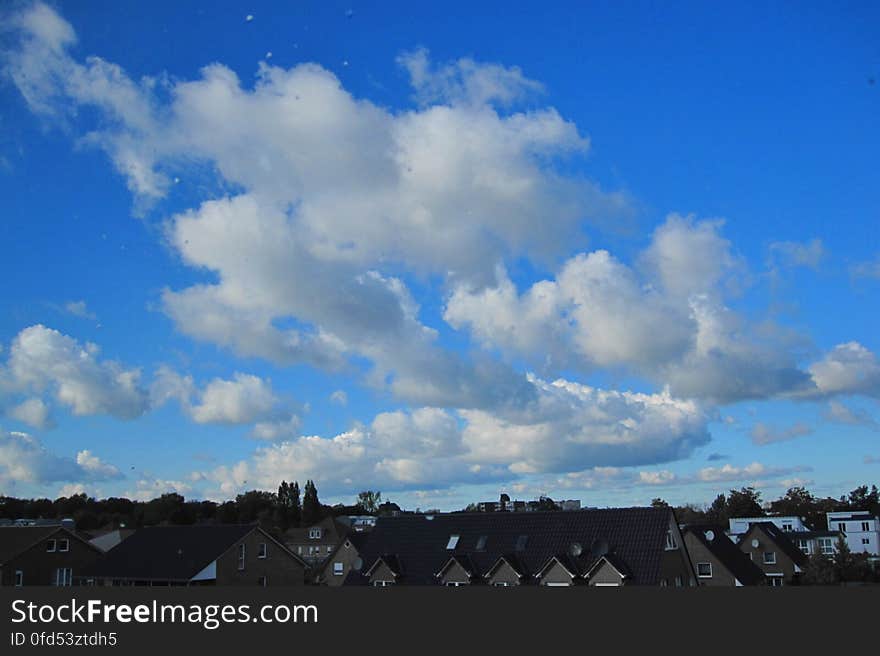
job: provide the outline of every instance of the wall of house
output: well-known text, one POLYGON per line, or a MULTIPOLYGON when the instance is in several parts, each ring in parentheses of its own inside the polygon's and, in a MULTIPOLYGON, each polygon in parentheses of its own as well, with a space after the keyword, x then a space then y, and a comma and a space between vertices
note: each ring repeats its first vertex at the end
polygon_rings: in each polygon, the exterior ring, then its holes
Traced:
POLYGON ((610 565, 610 563, 605 562, 596 569, 589 580, 588 585, 593 586, 604 584, 623 585, 623 581, 620 575, 614 567, 610 565))
POLYGON ((544 574, 539 581, 541 585, 546 585, 554 583, 564 583, 570 585, 574 584, 572 578, 568 572, 557 562, 552 565, 544 574))
POLYGON ((497 583, 505 583, 509 585, 520 585, 522 582, 520 578, 512 567, 504 561, 496 570, 493 574, 487 581, 489 585, 493 585, 497 583))
MULTIPOLYGON (((712 587, 732 587, 736 585, 735 577, 723 564, 703 543, 690 533, 686 533, 684 537, 685 545, 690 555, 694 568, 698 570, 698 563, 710 563, 712 567, 712 574, 710 578, 697 576, 697 585, 712 587)), ((728 539, 722 536, 717 539, 728 539)))
POLYGON ((667 585, 671 587, 675 586, 676 577, 679 577, 684 587, 697 585, 694 566, 683 537, 676 523, 671 520, 669 528, 675 541, 676 549, 664 549, 661 554, 660 580, 667 580, 667 585))
POLYGON ((297 559, 289 554, 278 544, 269 539, 267 535, 258 530, 253 530, 217 559, 217 585, 250 586, 257 586, 261 577, 266 576, 268 587, 304 585, 305 580, 305 568, 297 559), (239 571, 239 546, 245 543, 245 568, 239 571), (260 543, 267 543, 267 557, 263 559, 258 558, 260 543))
POLYGON ((360 556, 357 549, 349 543, 344 543, 326 563, 323 569, 319 582, 320 584, 335 587, 343 584, 347 576, 360 556), (342 563, 343 569, 342 575, 334 574, 334 563, 342 563))
POLYGON ((759 567, 769 577, 782 573, 785 584, 790 584, 798 572, 794 561, 790 558, 761 530, 754 528, 749 531, 738 545, 742 551, 751 557, 753 563, 759 567), (763 556, 765 551, 776 553, 776 564, 765 564, 763 556), (758 547, 753 547, 752 542, 756 538, 759 542, 758 547))
POLYGON ((0 572, 0 586, 15 586, 15 570, 23 571, 23 586, 54 585, 56 575, 55 570, 59 568, 71 568, 73 577, 78 577, 83 570, 93 565, 101 554, 98 549, 81 541, 66 531, 60 529, 5 564, 0 572), (51 539, 58 540, 69 539, 69 552, 46 552, 47 542, 51 539))
POLYGON ((448 583, 453 583, 470 584, 470 578, 468 574, 462 566, 457 562, 453 562, 446 570, 440 581, 444 586, 448 583))
POLYGON ((383 562, 378 565, 373 571, 370 577, 370 583, 372 584, 376 581, 395 581, 395 576, 388 566, 383 562))

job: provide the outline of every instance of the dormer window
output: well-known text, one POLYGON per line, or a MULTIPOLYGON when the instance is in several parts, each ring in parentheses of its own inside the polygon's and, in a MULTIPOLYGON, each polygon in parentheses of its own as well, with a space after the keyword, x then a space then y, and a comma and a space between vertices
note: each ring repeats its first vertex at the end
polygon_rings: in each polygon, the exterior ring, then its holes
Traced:
POLYGON ((447 550, 451 550, 455 549, 459 541, 460 537, 458 534, 452 534, 449 538, 446 548, 447 550))
POLYGON ((476 543, 475 550, 478 551, 483 551, 486 549, 487 537, 489 537, 485 535, 480 535, 476 543))
POLYGON ((319 528, 309 528, 309 539, 320 539, 322 536, 322 529, 318 527, 319 528))

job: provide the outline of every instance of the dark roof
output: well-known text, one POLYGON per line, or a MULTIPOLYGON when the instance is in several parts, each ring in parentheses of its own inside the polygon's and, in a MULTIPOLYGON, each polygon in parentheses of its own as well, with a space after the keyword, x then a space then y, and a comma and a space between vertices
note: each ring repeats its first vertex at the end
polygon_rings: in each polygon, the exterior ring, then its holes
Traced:
POLYGON ((823 537, 829 537, 836 538, 840 536, 840 531, 834 530, 818 530, 816 531, 805 531, 791 532, 788 534, 792 541, 796 540, 813 539, 823 537))
POLYGON ((829 522, 843 522, 850 521, 871 520, 876 518, 868 513, 861 513, 859 514, 853 514, 849 516, 841 517, 837 517, 829 518, 829 522))
POLYGON ((325 544, 329 543, 334 544, 353 531, 351 527, 340 522, 333 516, 325 518, 319 522, 308 527, 294 528, 288 529, 284 534, 283 539, 285 543, 304 543, 325 544), (309 538, 309 531, 313 528, 322 528, 322 534, 321 538, 309 538))
POLYGON ((690 534, 696 539, 743 585, 756 585, 763 581, 765 577, 763 572, 725 533, 722 526, 710 524, 688 525, 684 531, 685 535, 690 534), (711 542, 706 535, 706 531, 712 531, 714 534, 711 542))
MULTIPOLYGON (((64 534, 61 538, 77 539, 88 545, 88 543, 58 524, 46 526, 6 526, 0 527, 0 566, 45 539, 49 538, 54 534, 60 532, 64 534)), ((90 545, 94 550, 100 553, 99 549, 90 545)))
MULTIPOLYGON (((426 585, 435 583, 434 574, 454 555, 467 555, 477 572, 487 572, 503 554, 510 561, 513 553, 517 569, 524 574, 534 574, 552 557, 558 555, 578 576, 595 563, 599 553, 611 553, 632 572, 632 582, 636 584, 655 585, 659 582, 661 558, 664 551, 666 533, 673 520, 670 508, 624 508, 520 513, 458 513, 427 515, 410 515, 395 517, 380 517, 361 551, 364 566, 361 572, 353 572, 346 579, 346 584, 368 584, 364 574, 380 556, 396 555, 403 572, 400 583, 426 585), (455 549, 446 550, 450 535, 460 535, 455 549), (488 536, 484 549, 476 551, 479 536, 488 536), (521 551, 516 549, 520 536, 528 536, 521 551)), ((529 582, 534 583, 534 577, 529 575, 529 582)))
POLYGON ((771 522, 757 522, 751 524, 748 532, 742 536, 739 543, 741 546, 751 532, 756 528, 761 530, 772 539, 775 544, 794 562, 799 565, 806 565, 808 558, 788 537, 789 534, 796 535, 800 533, 790 533, 779 529, 776 525, 771 522))
POLYGON ((114 578, 140 580, 188 581, 249 533, 257 529, 256 525, 205 525, 201 526, 169 526, 149 527, 140 529, 102 557, 91 567, 83 572, 83 576, 99 578, 114 578))

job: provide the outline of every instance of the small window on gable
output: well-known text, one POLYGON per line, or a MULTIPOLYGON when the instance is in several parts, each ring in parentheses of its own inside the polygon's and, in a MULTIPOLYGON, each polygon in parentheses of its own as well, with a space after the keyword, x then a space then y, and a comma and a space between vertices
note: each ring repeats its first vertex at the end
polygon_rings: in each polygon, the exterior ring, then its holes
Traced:
POLYGON ((259 543, 258 548, 258 559, 265 559, 267 556, 267 543, 259 543))
POLYGON ((309 538, 312 539, 320 539, 322 536, 322 529, 318 527, 319 528, 311 528, 309 531, 309 538))
POLYGON ((478 537, 475 548, 476 551, 483 551, 486 549, 487 537, 486 535, 482 535, 478 537))
POLYGON ((46 546, 46 551, 49 552, 55 552, 57 548, 56 544, 56 540, 52 539, 51 539, 47 541, 46 546))
POLYGON ((665 550, 673 550, 677 548, 676 542, 671 530, 668 530, 666 534, 665 543, 665 550))
POLYGON ((455 549, 458 543, 460 536, 457 534, 452 534, 449 538, 446 548, 447 550, 451 550, 455 549))
POLYGON ((515 551, 524 551, 526 548, 528 540, 528 535, 519 535, 516 542, 515 547, 515 551))
POLYGON ((776 553, 771 551, 763 553, 763 560, 764 564, 776 564, 776 553))
POLYGON ((341 576, 344 572, 344 564, 341 562, 333 562, 333 574, 337 576, 341 576))
POLYGON ((23 585, 23 571, 21 570, 16 570, 15 573, 15 587, 22 587, 23 585))
POLYGON ((58 552, 69 552, 69 539, 62 539, 58 541, 58 552))
POLYGON ((707 562, 701 562, 697 564, 697 572, 699 577, 704 578, 712 578, 712 567, 711 563, 707 562))
POLYGON ((246 545, 243 543, 239 545, 238 562, 238 570, 245 570, 246 549, 246 545))

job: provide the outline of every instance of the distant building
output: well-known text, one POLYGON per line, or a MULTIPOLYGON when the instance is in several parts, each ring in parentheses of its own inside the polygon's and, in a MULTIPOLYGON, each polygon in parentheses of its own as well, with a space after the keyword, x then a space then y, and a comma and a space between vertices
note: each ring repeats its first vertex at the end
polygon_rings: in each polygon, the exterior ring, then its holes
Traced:
POLYGON ((342 542, 349 533, 357 529, 341 522, 333 517, 327 517, 318 523, 308 527, 288 529, 284 534, 284 543, 292 552, 296 554, 312 567, 319 567, 342 542))
POLYGON ((345 585, 440 585, 447 586, 480 585, 604 586, 613 585, 684 586, 695 585, 695 573, 673 514, 670 508, 626 508, 566 512, 562 511, 487 513, 457 513, 380 518, 359 551, 362 569, 353 568, 345 579, 345 585))
POLYGON ((341 586, 351 571, 360 571, 363 565, 361 552, 372 534, 366 531, 349 534, 327 559, 316 577, 314 582, 320 585, 325 585, 333 587, 341 586))
POLYGON ((140 529, 98 559, 82 573, 83 583, 98 585, 127 586, 135 585, 164 586, 222 585, 241 586, 281 586, 304 585, 306 563, 257 525, 200 525, 196 526, 159 526, 140 529))
POLYGON ((808 562, 807 556, 791 541, 797 537, 798 532, 781 530, 773 521, 753 522, 747 531, 739 537, 737 545, 766 576, 768 585, 775 587, 796 583, 808 562))
POLYGON ((867 553, 875 556, 880 555, 880 518, 873 516, 866 511, 842 511, 827 513, 827 526, 830 531, 839 531, 844 537, 851 552, 856 553, 867 553))
POLYGON ((0 526, 0 586, 72 586, 84 570, 93 565, 102 554, 101 550, 59 524, 44 526, 0 526))
POLYGON ((770 522, 777 526, 780 530, 788 532, 800 532, 809 530, 801 517, 793 516, 766 516, 762 517, 751 517, 729 518, 729 535, 738 536, 745 534, 749 529, 751 524, 757 523, 770 522))

